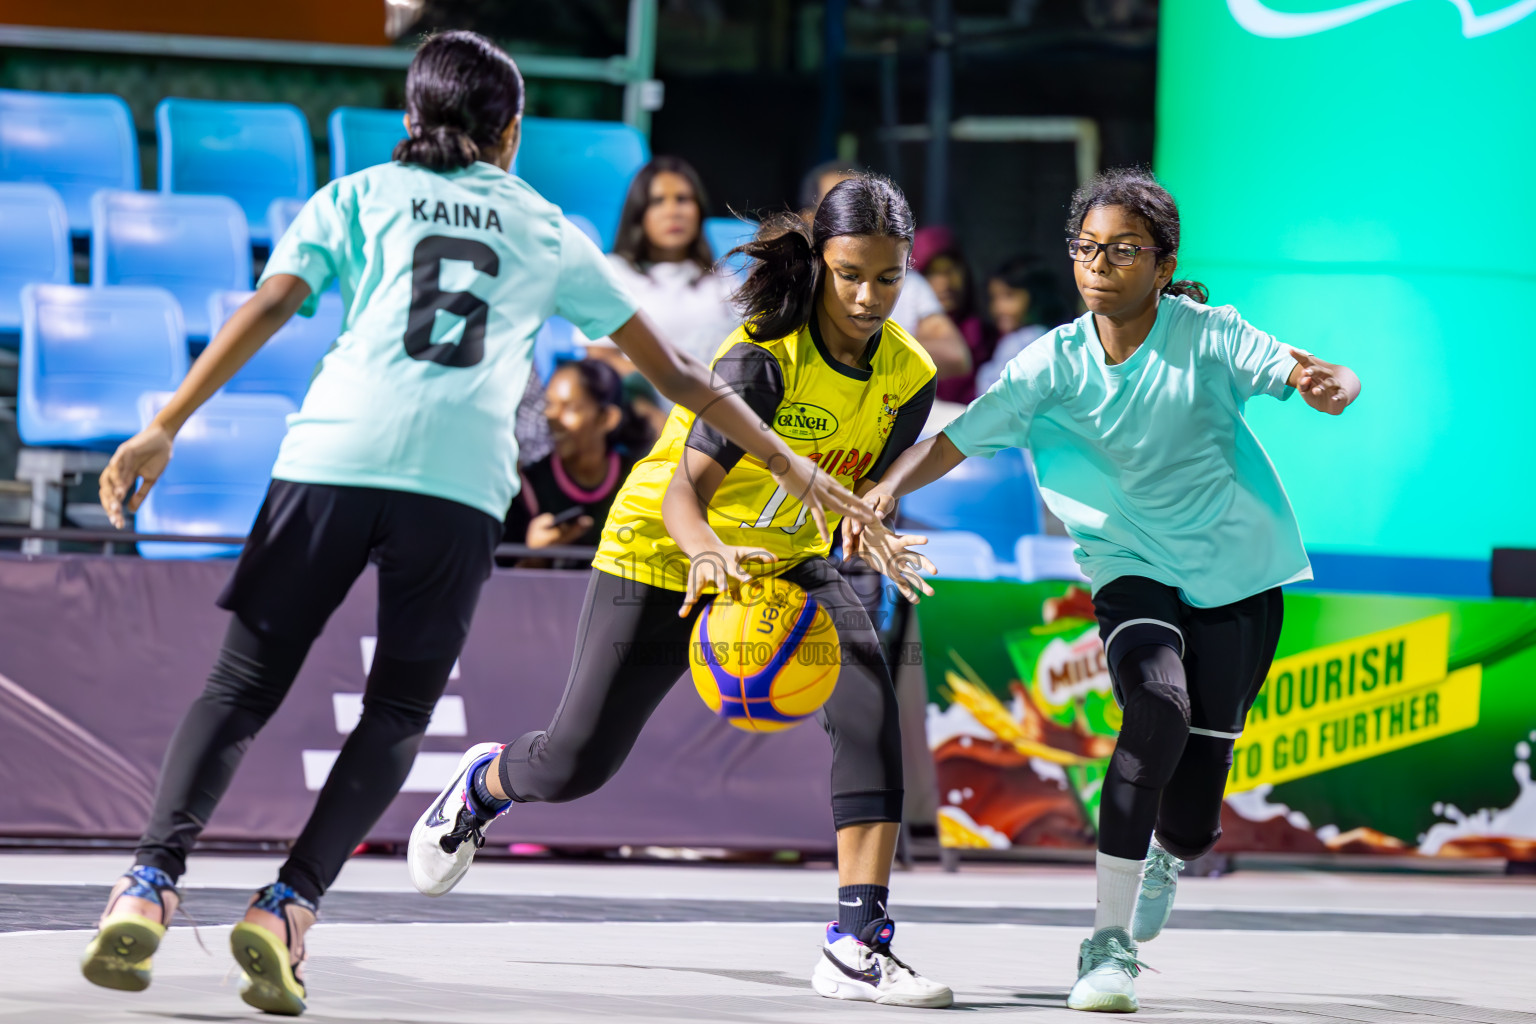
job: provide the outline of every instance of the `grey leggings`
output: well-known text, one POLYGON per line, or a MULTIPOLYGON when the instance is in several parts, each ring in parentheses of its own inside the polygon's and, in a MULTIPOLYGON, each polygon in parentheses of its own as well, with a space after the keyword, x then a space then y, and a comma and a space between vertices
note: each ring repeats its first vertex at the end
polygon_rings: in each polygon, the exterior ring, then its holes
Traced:
MULTIPOLYGON (((617 772, 659 702, 688 669, 688 645, 701 605, 686 618, 677 617, 684 594, 593 571, 577 631, 576 650, 565 694, 548 728, 513 740, 501 761, 500 778, 504 791, 519 802, 561 802, 577 799, 598 789, 617 772)), ((843 656, 837 687, 818 717, 833 743, 832 806, 835 826, 900 821, 903 799, 899 722, 894 688, 876 635, 862 604, 834 567, 824 558, 812 558, 784 572, 781 577, 802 587, 828 610, 838 631, 843 656)))

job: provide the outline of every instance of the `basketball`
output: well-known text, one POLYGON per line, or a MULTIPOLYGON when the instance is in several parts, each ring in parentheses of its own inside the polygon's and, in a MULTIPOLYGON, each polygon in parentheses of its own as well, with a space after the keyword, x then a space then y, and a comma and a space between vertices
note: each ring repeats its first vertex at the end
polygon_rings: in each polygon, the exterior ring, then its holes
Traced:
POLYGON ((787 729, 817 712, 829 698, 837 682, 840 661, 837 632, 829 614, 811 595, 793 583, 770 577, 743 586, 739 602, 725 593, 710 600, 699 617, 690 648, 691 675, 699 695, 712 711, 731 725, 749 732, 775 732, 787 729))

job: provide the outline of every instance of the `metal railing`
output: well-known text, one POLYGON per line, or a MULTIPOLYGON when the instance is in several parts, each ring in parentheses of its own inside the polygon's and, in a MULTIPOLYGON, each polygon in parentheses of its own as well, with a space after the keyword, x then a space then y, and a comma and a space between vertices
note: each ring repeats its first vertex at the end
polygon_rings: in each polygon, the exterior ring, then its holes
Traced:
MULTIPOLYGON (((0 526, 0 541, 33 540, 58 543, 63 542, 103 546, 102 555, 111 556, 115 545, 144 542, 243 545, 248 538, 234 535, 204 536, 173 534, 138 533, 130 530, 47 529, 19 526, 0 526)), ((506 543, 498 546, 494 554, 501 558, 525 558, 590 560, 596 552, 596 547, 574 546, 556 546, 534 548, 521 544, 506 543)))
MULTIPOLYGON (((0 48, 7 48, 157 56, 189 59, 405 70, 414 55, 414 48, 402 47, 312 43, 281 40, 60 28, 0 24, 0 48)), ((657 0, 630 0, 624 55, 594 58, 532 53, 512 54, 524 76, 532 78, 596 81, 624 88, 623 120, 649 136, 651 112, 660 108, 661 84, 654 80, 656 40, 657 0)))

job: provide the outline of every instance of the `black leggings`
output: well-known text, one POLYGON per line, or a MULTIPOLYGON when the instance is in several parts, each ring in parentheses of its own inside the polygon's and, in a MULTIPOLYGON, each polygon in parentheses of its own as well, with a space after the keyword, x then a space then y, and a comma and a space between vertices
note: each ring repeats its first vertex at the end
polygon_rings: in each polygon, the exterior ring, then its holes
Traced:
MULTIPOLYGON (((524 735, 507 746, 499 774, 504 791, 519 802, 559 802, 573 800, 597 790, 618 771, 655 708, 688 668, 688 645, 701 605, 686 618, 677 617, 684 594, 593 571, 577 632, 576 650, 565 694, 548 729, 524 735)), ((835 827, 901 820, 903 790, 899 722, 894 688, 868 614, 848 584, 824 558, 811 558, 780 575, 805 589, 828 610, 838 631, 843 661, 833 694, 818 716, 833 745, 832 802, 835 827)))
POLYGON ((150 821, 137 849, 136 863, 159 867, 177 879, 185 870, 186 856, 218 804, 252 740, 284 699, 315 637, 371 559, 379 564, 379 640, 365 688, 362 718, 345 743, 279 877, 307 899, 318 901, 405 782, 433 711, 461 649, 500 534, 500 522, 479 511, 444 499, 377 489, 274 482, 221 604, 235 613, 206 686, 178 726, 166 753, 150 821))
POLYGON ((1142 860, 1154 831, 1163 848, 1185 860, 1208 853, 1221 836, 1220 816, 1235 741, 1265 679, 1276 650, 1283 616, 1283 600, 1278 587, 1223 607, 1196 608, 1184 603, 1174 588, 1142 577, 1121 577, 1102 587, 1094 600, 1116 696, 1123 709, 1123 726, 1101 790, 1098 850, 1112 856, 1142 860))

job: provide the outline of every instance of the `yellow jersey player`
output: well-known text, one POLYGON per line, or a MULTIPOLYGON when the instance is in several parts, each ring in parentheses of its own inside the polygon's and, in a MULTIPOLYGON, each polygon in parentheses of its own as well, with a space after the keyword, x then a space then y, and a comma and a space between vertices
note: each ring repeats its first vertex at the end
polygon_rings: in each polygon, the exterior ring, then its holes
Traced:
MULTIPOLYGON (((777 485, 765 464, 683 408, 677 408, 652 452, 638 464, 613 504, 592 573, 568 687, 552 724, 509 743, 475 745, 464 755, 458 774, 422 817, 412 835, 408 859, 415 884, 429 895, 447 892, 467 870, 491 820, 515 802, 571 801, 596 790, 618 770, 647 719, 688 667, 686 651, 703 592, 733 589, 755 572, 776 575, 801 586, 832 615, 842 650, 839 683, 819 716, 833 743, 832 808, 839 854, 839 920, 828 927, 811 983, 825 997, 938 1008, 952 1003, 951 989, 922 976, 892 955, 887 884, 904 798, 896 695, 874 628, 858 598, 828 559, 831 537, 793 495, 777 485)), ((747 322, 721 346, 713 372, 757 413, 769 431, 857 494, 873 487, 896 457, 916 442, 934 398, 935 364, 906 332, 888 320, 907 271, 914 222, 902 192, 884 178, 860 175, 835 186, 822 201, 811 224, 784 222, 743 247, 754 269, 736 298, 747 322)), ((860 550, 909 597, 932 592, 914 570, 933 566, 907 549, 923 541, 872 525, 856 533, 844 520, 845 548, 860 550)))

